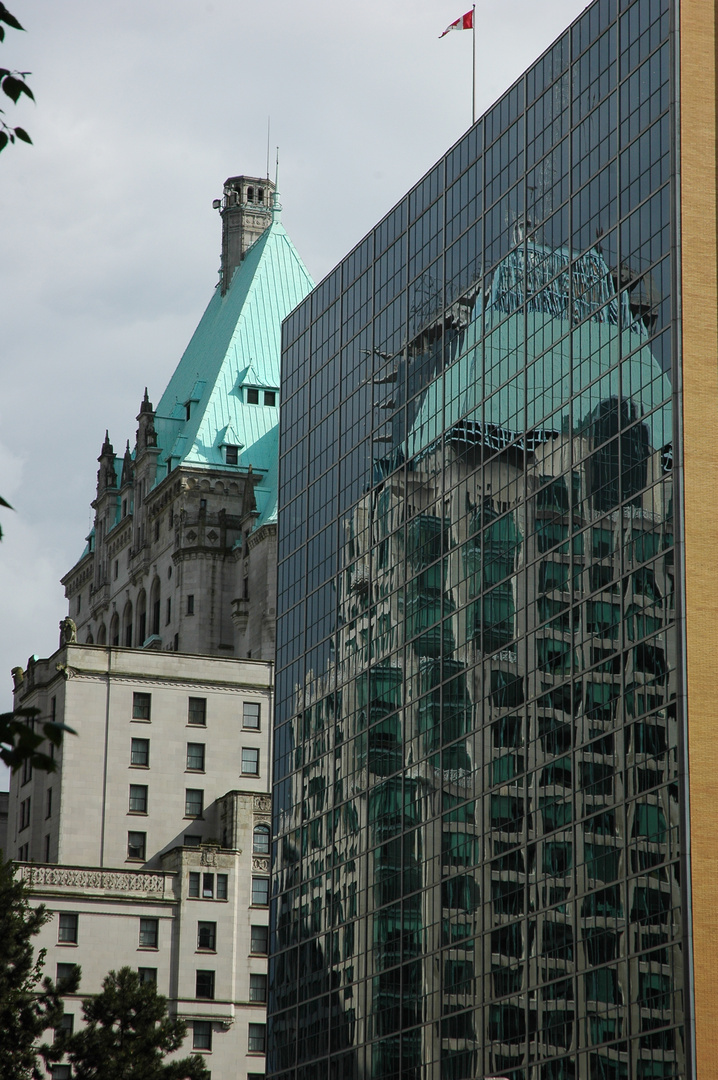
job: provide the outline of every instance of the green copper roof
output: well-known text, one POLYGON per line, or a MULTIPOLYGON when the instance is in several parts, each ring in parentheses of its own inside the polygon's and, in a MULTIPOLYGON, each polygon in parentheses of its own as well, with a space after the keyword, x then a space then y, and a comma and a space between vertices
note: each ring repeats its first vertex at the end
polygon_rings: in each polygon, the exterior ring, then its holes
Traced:
POLYGON ((313 282, 275 212, 273 222, 249 250, 236 272, 224 297, 218 287, 156 408, 155 424, 161 453, 158 464, 158 482, 167 475, 167 465, 173 468, 180 464, 236 470, 236 466, 226 465, 225 445, 239 446, 239 468, 250 466, 263 477, 255 489, 259 516, 256 524, 276 519, 279 394, 282 321, 313 288, 313 282), (275 391, 275 405, 264 405, 264 390, 275 391), (259 396, 259 404, 249 403, 246 396, 249 389, 259 396))

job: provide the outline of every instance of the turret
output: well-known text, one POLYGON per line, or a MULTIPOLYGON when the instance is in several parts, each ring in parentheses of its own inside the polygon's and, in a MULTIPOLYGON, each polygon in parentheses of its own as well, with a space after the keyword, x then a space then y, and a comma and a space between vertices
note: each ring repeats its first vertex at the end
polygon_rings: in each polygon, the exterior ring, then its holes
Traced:
POLYGON ((100 465, 97 475, 97 497, 99 498, 106 490, 116 488, 117 484, 117 476, 115 468, 115 456, 113 446, 109 439, 109 432, 106 430, 105 436, 100 455, 97 459, 100 465))
POLYGON ((145 387, 144 394, 139 413, 136 418, 138 422, 138 427, 136 435, 137 455, 138 458, 147 448, 156 448, 157 444, 157 436, 154 424, 154 419, 155 415, 152 404, 149 400, 148 395, 147 387, 145 387))
POLYGON ((223 200, 214 200, 213 207, 220 210, 222 221, 221 290, 223 296, 227 292, 234 272, 251 246, 271 224, 275 185, 271 180, 245 176, 229 177, 224 184, 223 200))

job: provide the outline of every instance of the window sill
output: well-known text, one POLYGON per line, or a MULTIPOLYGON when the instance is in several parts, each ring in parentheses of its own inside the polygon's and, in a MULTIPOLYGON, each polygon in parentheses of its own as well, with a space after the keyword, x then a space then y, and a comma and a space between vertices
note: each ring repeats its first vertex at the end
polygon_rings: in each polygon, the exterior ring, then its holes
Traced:
POLYGON ((159 953, 159 946, 154 946, 140 945, 137 947, 137 951, 150 952, 155 953, 159 953))
POLYGON ((205 821, 204 817, 201 813, 200 815, 185 814, 183 820, 198 821, 205 821))
POLYGON ((149 770, 149 765, 132 764, 132 762, 129 766, 130 768, 146 770, 149 770))
POLYGON ((146 859, 139 857, 127 857, 125 860, 126 863, 130 863, 136 865, 144 865, 146 859))
POLYGON ((186 767, 185 772, 197 775, 204 775, 207 771, 204 769, 186 767))
POLYGON ((133 816, 148 817, 148 811, 142 811, 128 810, 128 816, 133 816))
POLYGON ((79 947, 77 942, 62 941, 58 941, 57 944, 58 947, 67 948, 75 948, 79 947))
POLYGON ((240 775, 243 777, 258 779, 260 775, 258 772, 248 773, 250 772, 242 772, 240 775))
POLYGON ((132 717, 130 722, 135 723, 149 724, 152 722, 151 719, 140 718, 132 717))

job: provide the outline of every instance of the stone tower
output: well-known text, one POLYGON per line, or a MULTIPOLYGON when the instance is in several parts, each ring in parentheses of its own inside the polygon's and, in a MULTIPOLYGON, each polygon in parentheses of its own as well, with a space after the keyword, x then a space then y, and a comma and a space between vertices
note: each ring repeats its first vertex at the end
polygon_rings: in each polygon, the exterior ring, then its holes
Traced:
POLYGON ((233 275, 248 250, 271 223, 274 202, 275 184, 268 179, 245 176, 229 177, 224 184, 223 199, 214 201, 214 207, 221 210, 222 226, 221 289, 223 296, 230 287, 233 275))

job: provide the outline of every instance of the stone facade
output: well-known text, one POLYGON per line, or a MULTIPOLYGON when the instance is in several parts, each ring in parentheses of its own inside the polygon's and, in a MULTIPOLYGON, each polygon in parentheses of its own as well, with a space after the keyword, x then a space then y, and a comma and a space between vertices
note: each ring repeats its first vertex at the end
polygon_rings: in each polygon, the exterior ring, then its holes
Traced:
POLYGON ((229 660, 68 643, 47 659, 34 662, 16 691, 16 704, 39 709, 40 717, 65 721, 76 730, 56 753, 56 773, 25 770, 13 777, 9 808, 8 851, 35 895, 54 915, 38 937, 38 947, 47 949, 46 972, 55 978, 60 964, 79 963, 83 970, 80 994, 67 1000, 66 1010, 79 1024, 82 997, 99 991, 106 972, 126 964, 141 969, 169 999, 172 1011, 188 1021, 188 1044, 205 1054, 214 1078, 264 1072, 264 1055, 255 1049, 263 1036, 266 988, 270 817, 268 732, 271 718, 273 666, 270 662, 229 660))

